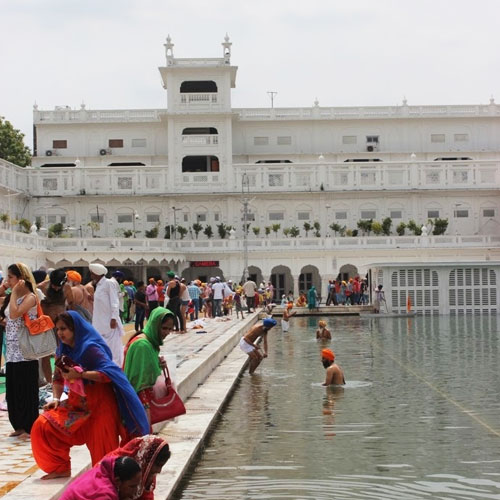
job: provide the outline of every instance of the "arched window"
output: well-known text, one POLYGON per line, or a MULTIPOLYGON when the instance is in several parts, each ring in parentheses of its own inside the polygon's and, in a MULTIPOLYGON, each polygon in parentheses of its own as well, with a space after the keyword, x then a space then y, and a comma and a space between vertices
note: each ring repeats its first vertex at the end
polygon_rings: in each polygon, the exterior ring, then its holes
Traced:
POLYGON ((219 172, 219 159, 215 156, 185 156, 182 161, 182 173, 195 172, 219 172))
POLYGON ((218 134, 218 130, 216 128, 212 127, 189 127, 191 128, 186 128, 182 130, 182 135, 216 135, 218 134))
POLYGON ((180 87, 180 93, 217 93, 218 89, 216 83, 213 81, 183 81, 180 87))

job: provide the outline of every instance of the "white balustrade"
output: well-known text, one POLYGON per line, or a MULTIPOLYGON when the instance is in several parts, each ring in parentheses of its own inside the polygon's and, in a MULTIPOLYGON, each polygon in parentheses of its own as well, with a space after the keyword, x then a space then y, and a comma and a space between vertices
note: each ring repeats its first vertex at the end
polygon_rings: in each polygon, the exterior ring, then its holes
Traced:
POLYGON ((219 145, 219 136, 214 134, 215 135, 182 135, 182 144, 188 146, 202 146, 219 145))
POLYGON ((180 103, 184 105, 208 105, 217 104, 218 100, 218 93, 203 92, 205 93, 180 93, 180 103))

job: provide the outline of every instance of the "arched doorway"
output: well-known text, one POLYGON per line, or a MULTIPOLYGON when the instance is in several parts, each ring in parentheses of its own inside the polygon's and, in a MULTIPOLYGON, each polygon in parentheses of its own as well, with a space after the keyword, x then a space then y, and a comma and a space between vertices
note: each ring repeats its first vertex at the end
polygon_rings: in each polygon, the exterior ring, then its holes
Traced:
POLYGON ((181 277, 185 278, 188 283, 191 281, 198 279, 204 283, 208 282, 210 278, 220 277, 222 281, 225 281, 224 272, 218 267, 189 267, 182 272, 181 277))
POLYGON ((317 267, 312 265, 308 265, 303 267, 299 276, 299 293, 306 292, 314 285, 319 295, 321 295, 321 279, 319 271, 317 267))
POLYGON ((280 265, 273 268, 270 276, 270 280, 275 290, 274 295, 274 301, 280 303, 282 295, 286 294, 289 292, 293 292, 293 278, 290 269, 286 266, 280 265))
MULTIPOLYGON (((259 286, 261 282, 263 282, 264 281, 263 276, 261 269, 255 266, 249 266, 247 272, 247 276, 259 286)), ((245 279, 246 281, 246 276, 245 279)))
POLYGON ((359 275, 357 267, 351 264, 345 264, 340 268, 339 273, 337 277, 337 279, 339 279, 347 282, 350 278, 354 278, 358 273, 359 275))

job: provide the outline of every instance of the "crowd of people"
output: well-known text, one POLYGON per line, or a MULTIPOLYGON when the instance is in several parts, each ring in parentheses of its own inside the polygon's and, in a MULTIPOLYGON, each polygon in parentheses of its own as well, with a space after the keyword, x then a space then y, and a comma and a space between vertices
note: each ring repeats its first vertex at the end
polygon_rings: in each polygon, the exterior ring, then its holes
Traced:
MULTIPOLYGON (((159 353, 164 340, 171 332, 185 333, 187 322, 204 318, 221 318, 232 314, 235 308, 237 320, 261 307, 270 315, 241 338, 240 347, 250 358, 249 369, 252 374, 267 356, 267 333, 278 323, 271 316, 275 290, 271 283, 258 285, 250 278, 237 284, 214 277, 204 283, 197 279, 188 283, 169 271, 165 281, 151 277, 147 282, 126 280, 123 273, 117 270, 107 279, 108 269, 100 263, 89 264, 90 281, 83 285, 81 274, 75 270, 56 269, 32 271, 21 262, 8 266, 7 275, 0 285, 0 326, 5 332, 6 404, 13 437, 30 440, 36 464, 46 473, 45 479, 71 476, 70 448, 84 443, 90 451, 93 468, 72 484, 62 496, 65 500, 91 498, 84 493, 99 487, 104 492, 102 498, 131 499, 153 498, 154 478, 170 455, 168 443, 152 434, 150 411, 154 385, 167 363, 159 353), (36 320, 41 312, 52 319, 58 342, 55 354, 33 359, 24 358, 19 339, 29 320, 36 320), (45 384, 52 394, 39 415, 39 387, 45 384), (134 321, 135 332, 123 348, 124 323, 134 321)), ((333 351, 322 350, 322 361, 327 371, 326 384, 343 383, 343 371, 335 364, 333 351)), ((317 307, 320 299, 312 286, 306 294, 301 294, 295 303, 300 306, 317 307)), ((288 331, 294 303, 289 294, 282 320, 282 331, 288 331)), ((320 321, 317 337, 320 341, 332 338, 324 322, 320 321)), ((351 300, 359 299, 359 292, 355 291, 351 300)), ((336 290, 336 281, 329 290, 336 290)))
POLYGON ((25 264, 17 263, 8 266, 6 278, 0 284, 0 319, 5 332, 6 401, 9 420, 13 429, 11 438, 30 439, 33 456, 39 468, 46 473, 42 480, 71 476, 70 450, 73 446, 85 444, 89 450, 93 468, 71 484, 62 497, 67 500, 96 498, 96 487, 100 498, 127 500, 152 499, 156 476, 170 456, 169 445, 164 439, 151 435, 152 430, 148 408, 151 388, 166 361, 158 353, 163 340, 174 328, 174 314, 161 306, 155 309, 142 333, 132 338, 124 351, 122 342, 124 305, 120 302, 122 279, 119 270, 108 280, 107 269, 100 264, 90 264, 91 282, 83 287, 80 274, 74 270, 55 269, 48 272, 41 269, 33 272, 25 264), (28 320, 42 319, 41 313, 52 320, 58 342, 54 355, 36 359, 26 358, 21 341, 28 320), (39 415, 39 386, 48 381, 52 395, 39 415))

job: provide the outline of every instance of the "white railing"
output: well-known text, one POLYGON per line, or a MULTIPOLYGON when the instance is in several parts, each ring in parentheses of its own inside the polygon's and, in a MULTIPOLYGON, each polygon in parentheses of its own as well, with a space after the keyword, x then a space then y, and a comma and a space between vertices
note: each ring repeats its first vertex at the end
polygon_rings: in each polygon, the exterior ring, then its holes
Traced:
POLYGON ((221 193, 241 190, 243 175, 247 178, 251 192, 293 191, 298 192, 322 190, 332 192, 340 191, 423 190, 480 189, 498 189, 500 182, 500 161, 486 160, 482 161, 446 162, 396 162, 358 163, 305 163, 283 164, 233 164, 231 168, 221 164, 221 172, 181 173, 179 165, 177 173, 171 174, 167 166, 115 167, 70 167, 34 169, 21 169, 12 165, 0 164, 0 184, 12 189, 18 189, 22 186, 26 186, 32 196, 62 196, 84 194, 113 195, 128 194, 193 193, 193 183, 199 188, 221 193))
MULTIPOLYGON (((412 118, 425 117, 475 117, 500 116, 500 105, 493 103, 487 105, 417 106, 383 106, 361 107, 322 107, 316 106, 304 108, 233 108, 233 112, 238 113, 240 120, 244 120, 323 119, 339 120, 346 119, 397 118, 408 117, 412 118)), ((52 110, 34 110, 34 123, 87 122, 159 122, 162 115, 167 113, 167 109, 98 110, 88 110, 84 108, 77 110, 65 108, 52 110)), ((212 105, 218 103, 218 93, 181 93, 178 101, 183 105, 212 105)))
MULTIPOLYGON (((244 243, 242 239, 191 239, 177 240, 138 238, 48 238, 36 235, 0 229, 0 245, 29 248, 58 252, 110 251, 116 253, 144 252, 197 253, 201 254, 209 252, 243 252, 244 243)), ((500 248, 500 236, 490 235, 480 235, 466 236, 454 235, 432 236, 382 236, 307 238, 277 238, 273 235, 260 238, 249 238, 248 243, 249 250, 283 251, 289 249, 299 249, 322 252, 326 250, 356 249, 369 251, 373 249, 420 248, 500 248)))
POLYGON ((240 120, 258 120, 307 119, 356 119, 418 117, 453 117, 500 116, 500 105, 492 103, 488 105, 421 106, 407 106, 347 107, 322 107, 316 106, 308 108, 242 108, 232 110, 239 115, 240 120))
POLYGON ((93 110, 81 109, 79 110, 65 109, 59 110, 34 110, 33 119, 35 124, 40 123, 82 122, 159 122, 162 114, 166 114, 167 110, 157 109, 112 110, 93 110))
POLYGON ((20 167, 7 161, 0 159, 0 187, 2 187, 9 191, 16 192, 28 192, 28 176, 30 169, 20 167))
POLYGON ((189 146, 201 146, 218 145, 219 141, 218 142, 219 136, 214 134, 215 135, 182 135, 182 144, 189 146))
POLYGON ((218 100, 218 93, 210 93, 206 92, 204 93, 180 93, 180 103, 184 105, 208 105, 217 104, 218 100))

